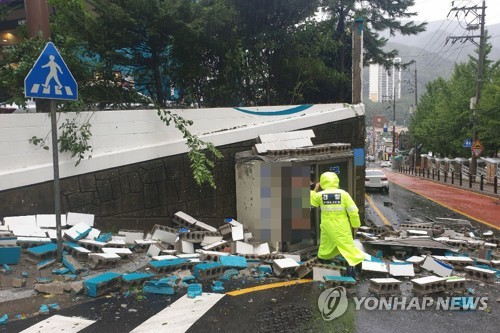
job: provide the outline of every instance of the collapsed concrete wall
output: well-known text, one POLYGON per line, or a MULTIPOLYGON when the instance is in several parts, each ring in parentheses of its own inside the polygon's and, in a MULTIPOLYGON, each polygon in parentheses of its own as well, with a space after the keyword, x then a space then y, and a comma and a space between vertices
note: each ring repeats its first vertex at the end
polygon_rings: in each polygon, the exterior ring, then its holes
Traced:
MULTIPOLYGON (((218 161, 214 170, 217 189, 206 186, 200 187, 193 181, 187 154, 181 154, 65 178, 61 180, 62 212, 93 213, 96 217, 96 224, 102 228, 113 226, 120 228, 130 227, 142 229, 148 229, 156 223, 169 224, 175 212, 181 210, 196 218, 218 226, 224 217, 236 217, 235 163, 234 156, 236 152, 248 150, 255 144, 255 140, 248 140, 217 147, 225 157, 218 161)), ((8 216, 54 213, 53 194, 53 183, 49 181, 43 183, 6 190, 0 192, 0 216, 8 216)), ((316 136, 313 140, 314 144, 339 142, 350 143, 353 148, 363 148, 365 141, 364 115, 312 127, 316 136)), ((364 215, 364 166, 356 166, 356 183, 354 197, 362 215, 364 215)))

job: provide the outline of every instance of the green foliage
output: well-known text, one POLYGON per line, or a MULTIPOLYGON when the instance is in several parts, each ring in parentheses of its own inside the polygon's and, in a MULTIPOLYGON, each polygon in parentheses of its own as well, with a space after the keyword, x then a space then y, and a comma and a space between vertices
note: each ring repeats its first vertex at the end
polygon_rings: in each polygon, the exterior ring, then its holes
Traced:
POLYGON ((187 145, 189 149, 188 155, 191 165, 192 174, 194 179, 199 186, 208 183, 211 187, 216 188, 216 186, 213 175, 211 171, 214 167, 214 161, 223 158, 222 154, 217 150, 213 144, 203 141, 189 131, 188 127, 192 125, 192 121, 184 119, 184 118, 170 111, 157 107, 157 113, 161 120, 168 126, 173 122, 176 128, 182 133, 187 145))
MULTIPOLYGON (((409 130, 416 141, 423 144, 423 151, 431 151, 438 155, 455 157, 459 156, 466 157, 470 155, 470 151, 463 148, 463 143, 466 138, 472 138, 472 112, 470 108, 470 98, 475 96, 477 60, 471 57, 468 62, 456 65, 452 75, 449 80, 439 78, 427 84, 426 91, 422 96, 416 112, 411 119, 409 130)), ((489 61, 485 61, 485 67, 481 97, 477 111, 477 134, 486 150, 484 156, 495 156, 500 148, 500 138, 498 130, 500 123, 498 118, 500 95, 500 63, 493 64, 489 61)))
MULTIPOLYGON (((78 166, 83 158, 84 159, 88 154, 88 158, 92 158, 91 154, 93 150, 91 143, 92 134, 90 130, 91 126, 89 119, 80 124, 74 119, 71 120, 67 119, 60 125, 59 129, 61 132, 58 137, 59 153, 69 152, 72 158, 76 156, 77 160, 74 166, 78 166)), ((28 140, 33 145, 41 147, 45 150, 50 150, 46 142, 50 131, 44 138, 34 136, 28 140)))

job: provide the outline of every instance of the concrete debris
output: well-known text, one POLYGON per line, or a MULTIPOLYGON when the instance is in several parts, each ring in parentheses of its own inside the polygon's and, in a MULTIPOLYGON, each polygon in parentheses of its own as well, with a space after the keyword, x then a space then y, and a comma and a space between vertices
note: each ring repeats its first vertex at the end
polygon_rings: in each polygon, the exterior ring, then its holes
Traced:
MULTIPOLYGON (((67 293, 98 297, 117 290, 130 293, 136 288, 142 288, 142 292, 169 295, 185 292, 192 298, 201 295, 204 287, 209 292, 222 292, 238 278, 245 284, 246 280, 311 278, 322 286, 333 287, 341 285, 348 288, 360 280, 347 275, 348 263, 343 257, 336 257, 328 264, 320 263, 316 256, 319 247, 309 244, 278 244, 274 247, 267 242, 261 243, 244 224, 233 219, 225 219, 217 229, 182 212, 177 212, 174 218, 175 226, 155 225, 149 233, 139 230, 120 230, 117 235, 102 232, 94 226, 94 215, 70 213, 65 218, 63 265, 55 260, 57 246, 55 240, 48 237, 56 231, 48 228, 45 235, 33 235, 21 224, 25 222, 32 227, 54 228, 55 216, 43 215, 7 218, 8 226, 14 226, 13 230, 0 228, 0 271, 14 288, 31 288, 40 293, 61 295, 67 293), (30 261, 29 265, 18 265, 22 259, 30 261), (281 252, 279 246, 289 250, 281 252), (26 267, 37 268, 30 271, 26 267)), ((360 277, 369 277, 369 292, 380 295, 400 294, 403 282, 396 278, 412 278, 410 291, 417 295, 425 295, 439 292, 466 293, 469 282, 496 283, 499 275, 500 259, 497 239, 493 231, 472 230, 464 221, 438 219, 429 223, 402 223, 397 230, 386 226, 363 226, 359 228, 357 244, 368 256, 361 264, 360 277)), ((48 311, 55 310, 48 304, 48 311)))

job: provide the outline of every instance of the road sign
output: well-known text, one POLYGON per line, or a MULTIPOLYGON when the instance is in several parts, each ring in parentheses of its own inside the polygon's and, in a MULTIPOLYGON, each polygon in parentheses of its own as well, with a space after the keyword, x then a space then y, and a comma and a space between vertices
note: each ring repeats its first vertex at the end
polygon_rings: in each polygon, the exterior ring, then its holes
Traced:
POLYGON ((478 140, 476 140, 472 146, 471 148, 472 152, 476 158, 480 156, 484 150, 484 148, 480 141, 478 140))
POLYGON ((53 99, 62 100, 77 100, 78 96, 78 86, 73 76, 56 48, 52 42, 48 42, 31 70, 26 77, 24 82, 25 96, 33 98, 53 99))
POLYGON ((467 138, 464 142, 463 147, 466 148, 471 148, 472 146, 472 140, 469 138, 467 138))

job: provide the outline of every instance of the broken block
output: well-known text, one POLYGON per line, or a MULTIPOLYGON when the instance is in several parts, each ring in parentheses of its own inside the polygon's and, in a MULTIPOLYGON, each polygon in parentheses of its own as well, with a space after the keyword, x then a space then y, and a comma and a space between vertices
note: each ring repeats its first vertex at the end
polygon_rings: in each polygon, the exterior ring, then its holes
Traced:
POLYGON ((448 277, 446 281, 446 290, 449 291, 461 291, 465 290, 465 282, 468 281, 464 278, 458 277, 448 277))
POLYGON ((211 262, 213 263, 203 263, 195 265, 193 270, 193 274, 196 278, 203 279, 215 279, 220 277, 223 273, 223 268, 221 264, 216 262, 211 262))
POLYGON ((341 271, 339 267, 336 266, 326 267, 331 265, 329 265, 322 265, 321 267, 317 266, 313 267, 312 272, 313 270, 313 280, 316 281, 324 281, 324 277, 327 276, 341 276, 341 271))
POLYGON ((362 271, 374 272, 379 273, 388 273, 388 269, 386 263, 377 261, 364 260, 362 263, 362 271))
POLYGON ((224 240, 221 240, 221 241, 210 244, 202 247, 204 250, 211 251, 220 251, 226 248, 228 244, 228 242, 224 240))
POLYGON ((84 285, 85 289, 87 295, 93 297, 97 297, 120 288, 121 274, 116 273, 112 272, 108 272, 103 274, 90 278, 84 281, 84 285))
POLYGON ((1 270, 1 272, 5 275, 9 275, 13 273, 13 271, 10 267, 9 265, 5 264, 3 264, 1 270))
POLYGON ((27 249, 28 253, 40 258, 41 257, 52 255, 56 253, 57 249, 57 244, 53 243, 48 243, 50 244, 46 244, 33 247, 27 249))
POLYGON ((10 265, 18 264, 21 254, 21 247, 19 246, 11 246, 7 247, 0 247, 0 263, 1 265, 5 264, 10 265))
POLYGON ((413 285, 413 291, 418 294, 421 295, 440 292, 445 291, 446 287, 446 282, 447 278, 433 276, 424 277, 411 280, 413 285))
POLYGON ((53 259, 50 259, 42 261, 37 264, 37 270, 38 270, 51 266, 57 260, 53 259))
POLYGON ((207 237, 207 239, 211 239, 209 244, 205 243, 202 245, 206 245, 222 240, 222 236, 217 232, 198 231, 194 231, 192 232, 185 232, 180 234, 179 237, 182 240, 187 241, 193 243, 200 243, 204 242, 205 237, 207 237))
POLYGON ((179 225, 187 228, 191 230, 217 232, 217 229, 207 224, 197 220, 196 219, 181 211, 174 213, 174 216, 173 221, 179 225))
POLYGON ((464 267, 468 277, 472 279, 478 279, 487 282, 494 283, 496 280, 496 270, 490 269, 481 268, 472 266, 471 266, 464 267))
POLYGON ((106 234, 101 234, 99 237, 95 238, 96 241, 106 243, 110 241, 111 241, 112 237, 112 233, 104 233, 106 234))
POLYGON ((166 249, 165 246, 160 243, 155 242, 155 243, 150 244, 147 253, 147 255, 152 257, 160 255, 161 252, 166 249))
POLYGON ((194 263, 190 263, 187 259, 180 259, 169 260, 151 261, 148 265, 154 269, 157 273, 168 273, 166 274, 173 272, 177 270, 182 270, 191 269, 194 265, 194 263))
POLYGON ((414 267, 412 263, 408 263, 404 262, 403 263, 395 262, 391 262, 389 265, 389 271, 390 275, 399 277, 402 276, 407 276, 411 277, 415 276, 414 267))
POLYGON ((299 277, 300 278, 302 278, 306 276, 311 272, 312 272, 314 265, 318 263, 318 261, 316 257, 313 258, 308 260, 295 269, 295 271, 299 277))
POLYGON ((176 241, 174 246, 175 250, 179 253, 194 253, 194 247, 193 243, 179 239, 179 240, 176 241))
POLYGON ((86 237, 90 232, 92 228, 88 225, 85 223, 78 223, 68 230, 66 231, 65 236, 69 237, 72 241, 77 241, 86 237))
POLYGON ((200 284, 190 284, 188 287, 187 294, 188 298, 194 298, 198 296, 202 295, 202 285, 200 284))
POLYGON ((82 259, 86 259, 88 258, 88 254, 92 252, 88 249, 84 247, 80 246, 76 243, 72 242, 64 242, 63 244, 63 248, 69 253, 67 254, 73 255, 82 259))
POLYGON ((325 284, 328 287, 341 286, 347 286, 349 287, 355 285, 357 281, 352 277, 348 276, 330 276, 327 275, 323 276, 325 284))
POLYGON ((219 259, 220 264, 224 266, 226 268, 235 268, 242 269, 247 268, 248 264, 246 258, 239 256, 221 256, 219 259))
POLYGON ((214 281, 213 282, 212 287, 212 291, 215 293, 220 293, 224 292, 223 282, 221 281, 216 281, 218 280, 214 281))
POLYGON ((131 273, 123 274, 122 277, 122 283, 127 286, 133 286, 142 285, 144 282, 149 280, 155 276, 154 274, 148 273, 142 273, 134 272, 136 273, 131 273))
POLYGON ((107 267, 111 267, 117 264, 118 262, 121 258, 119 255, 112 253, 93 253, 89 254, 89 259, 91 259, 90 267, 93 269, 97 269, 107 267))
POLYGON ((171 280, 167 278, 167 279, 154 280, 146 281, 144 284, 143 288, 143 292, 148 293, 160 294, 167 295, 171 295, 175 294, 175 290, 174 289, 171 285, 171 280))
POLYGON ((26 279, 24 278, 12 278, 12 287, 17 288, 21 288, 26 286, 26 279))
POLYGON ((143 240, 144 236, 144 232, 139 230, 120 230, 118 233, 118 235, 123 236, 125 236, 125 243, 128 244, 135 244, 135 241, 138 240, 143 240))
POLYGON ((453 271, 453 266, 447 264, 441 261, 437 260, 430 256, 427 256, 424 261, 421 265, 421 267, 437 275, 442 277, 446 277, 450 276, 453 271))
POLYGON ((403 282, 393 278, 378 278, 376 279, 370 279, 369 291, 373 293, 382 295, 387 294, 391 294, 400 293, 401 291, 400 287, 402 283, 403 282))
POLYGON ((154 240, 158 240, 167 243, 171 245, 174 245, 177 238, 178 237, 176 229, 165 226, 160 225, 156 224, 153 228, 151 232, 151 238, 154 240))
POLYGON ((273 262, 273 271, 276 276, 283 276, 291 274, 293 274, 295 270, 300 265, 294 260, 289 258, 286 258, 282 259, 275 259, 273 262))
POLYGON ((69 269, 73 274, 78 274, 84 270, 80 263, 72 257, 68 255, 63 255, 62 260, 63 265, 69 269))
POLYGON ((90 227, 94 227, 94 215, 92 214, 88 214, 78 213, 68 212, 66 217, 66 221, 67 225, 71 226, 75 226, 79 224, 85 224, 90 227))
POLYGON ((130 249, 126 248, 112 248, 104 247, 101 249, 103 253, 113 253, 118 255, 123 258, 129 257, 132 256, 132 252, 130 249))
POLYGON ((205 261, 211 261, 220 262, 220 257, 225 256, 229 256, 230 254, 226 252, 213 251, 197 250, 200 254, 200 260, 205 261))
POLYGON ((48 283, 36 283, 34 287, 35 291, 36 291, 40 293, 53 294, 60 295, 64 294, 65 288, 64 289, 64 284, 60 282, 50 282, 48 283))
POLYGON ((240 241, 237 241, 231 244, 231 252, 235 254, 248 255, 253 255, 254 253, 254 249, 253 245, 245 243, 240 241))

